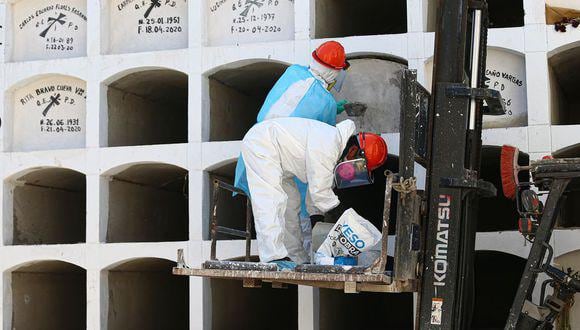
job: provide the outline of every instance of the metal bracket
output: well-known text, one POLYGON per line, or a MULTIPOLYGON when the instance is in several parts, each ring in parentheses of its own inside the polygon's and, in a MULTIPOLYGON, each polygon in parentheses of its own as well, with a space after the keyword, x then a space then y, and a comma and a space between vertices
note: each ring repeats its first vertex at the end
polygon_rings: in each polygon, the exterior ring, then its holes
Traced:
POLYGON ((460 97, 466 97, 487 102, 487 107, 483 107, 483 114, 496 116, 505 115, 506 111, 504 102, 500 92, 496 90, 485 88, 472 88, 462 84, 450 84, 446 89, 447 96, 455 98, 460 97))
POLYGON ((468 190, 475 190, 480 196, 488 198, 489 197, 495 197, 497 194, 497 190, 495 186, 491 183, 480 179, 476 180, 465 178, 441 178, 440 183, 441 187, 450 188, 456 188, 468 190))
POLYGON ((185 269, 189 268, 186 263, 184 257, 184 253, 183 249, 178 249, 177 252, 177 268, 181 268, 185 269))

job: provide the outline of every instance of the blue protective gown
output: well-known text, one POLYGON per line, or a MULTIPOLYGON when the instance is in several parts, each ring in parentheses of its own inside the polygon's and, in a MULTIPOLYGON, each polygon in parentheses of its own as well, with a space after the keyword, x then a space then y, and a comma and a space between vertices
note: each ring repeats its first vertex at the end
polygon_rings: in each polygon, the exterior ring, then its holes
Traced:
MULTIPOLYGON (((273 87, 269 93, 257 116, 257 123, 270 119, 284 117, 298 117, 316 120, 323 122, 332 126, 336 126, 337 104, 333 96, 319 80, 309 71, 308 67, 297 65, 292 65, 286 70, 273 87)), ((237 188, 242 189, 249 197, 249 192, 244 161, 240 155, 237 163, 234 184, 237 188)), ((306 188, 306 184, 296 179, 302 198, 302 203, 304 203, 306 188)), ((302 207, 301 216, 307 216, 304 206, 302 207)))

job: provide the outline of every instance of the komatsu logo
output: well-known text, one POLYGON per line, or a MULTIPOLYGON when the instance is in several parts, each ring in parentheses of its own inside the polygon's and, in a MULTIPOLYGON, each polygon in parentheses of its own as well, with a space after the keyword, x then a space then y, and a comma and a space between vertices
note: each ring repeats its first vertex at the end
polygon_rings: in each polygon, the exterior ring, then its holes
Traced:
POLYGON ((449 227, 451 196, 449 195, 439 195, 439 199, 437 213, 438 218, 437 227, 436 242, 434 262, 434 280, 433 284, 436 286, 445 286, 445 282, 448 266, 447 256, 448 254, 449 227))

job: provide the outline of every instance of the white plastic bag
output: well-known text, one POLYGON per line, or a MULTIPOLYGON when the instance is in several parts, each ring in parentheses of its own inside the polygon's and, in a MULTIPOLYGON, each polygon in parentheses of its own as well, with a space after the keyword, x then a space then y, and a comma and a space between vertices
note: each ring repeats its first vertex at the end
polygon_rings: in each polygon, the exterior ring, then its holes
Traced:
POLYGON ((351 208, 344 212, 333 227, 322 244, 314 255, 314 264, 329 265, 334 265, 334 257, 349 256, 357 257, 363 252, 371 249, 380 241, 382 236, 379 230, 371 223, 359 215, 351 208))

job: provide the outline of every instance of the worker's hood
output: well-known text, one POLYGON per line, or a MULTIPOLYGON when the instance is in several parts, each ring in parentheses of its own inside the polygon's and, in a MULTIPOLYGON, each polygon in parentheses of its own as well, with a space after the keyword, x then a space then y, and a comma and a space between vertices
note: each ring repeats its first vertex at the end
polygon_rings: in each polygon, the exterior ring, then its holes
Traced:
POLYGON ((345 149, 350 138, 355 132, 356 128, 355 123, 351 120, 347 119, 337 124, 336 127, 341 137, 341 146, 340 150, 344 150, 345 149))

